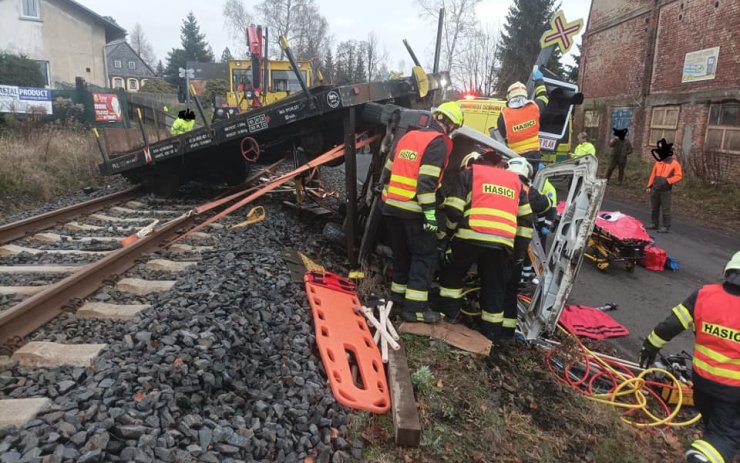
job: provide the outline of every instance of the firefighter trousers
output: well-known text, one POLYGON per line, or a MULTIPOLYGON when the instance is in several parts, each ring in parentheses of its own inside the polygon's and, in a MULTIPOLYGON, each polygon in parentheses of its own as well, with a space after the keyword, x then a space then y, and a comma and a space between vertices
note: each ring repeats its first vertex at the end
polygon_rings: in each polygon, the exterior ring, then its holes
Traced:
POLYGON ((501 333, 504 317, 504 300, 506 284, 508 280, 511 268, 511 258, 508 252, 501 248, 494 248, 477 245, 466 240, 453 238, 452 243, 452 260, 442 271, 439 278, 441 311, 447 316, 454 319, 458 316, 462 297, 462 283, 467 272, 473 264, 477 264, 478 275, 480 280, 480 303, 481 309, 482 331, 485 336, 492 340, 496 339, 501 333))
POLYGON ((438 260, 436 235, 423 230, 424 219, 404 219, 393 216, 384 216, 385 223, 393 253, 393 276, 391 290, 391 299, 395 302, 403 302, 403 310, 410 312, 421 312, 428 309, 428 292, 432 282, 438 260))
POLYGON ((740 455, 740 412, 740 397, 732 400, 717 397, 706 393, 703 388, 695 387, 694 395, 695 408, 701 412, 704 425, 704 433, 701 439, 694 441, 691 447, 701 452, 712 462, 720 462, 731 463, 736 455, 740 455))
POLYGON ((521 276, 524 263, 512 264, 510 275, 506 282, 503 306, 503 319, 500 332, 500 338, 509 338, 514 337, 517 319, 517 298, 519 291, 521 276))
POLYGON ((660 218, 662 212, 662 226, 669 229, 671 225, 671 190, 657 191, 653 190, 650 196, 652 213, 651 212, 652 224, 656 227, 661 227, 660 218))

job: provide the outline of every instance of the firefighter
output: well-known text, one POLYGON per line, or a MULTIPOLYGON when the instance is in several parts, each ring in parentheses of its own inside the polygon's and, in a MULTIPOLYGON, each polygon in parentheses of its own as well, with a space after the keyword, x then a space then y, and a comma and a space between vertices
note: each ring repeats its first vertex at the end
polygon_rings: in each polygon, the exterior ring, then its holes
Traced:
MULTIPOLYGON (((451 255, 439 278, 441 310, 453 322, 459 317, 463 278, 469 269, 475 262, 480 280, 480 298, 482 331, 485 336, 497 343, 502 339, 505 288, 513 266, 522 263, 533 232, 533 218, 526 191, 517 174, 495 166, 486 154, 477 157, 471 168, 460 172, 456 189, 445 199, 444 208, 446 213, 448 233, 453 235, 450 243, 451 255)), ((507 322, 507 328, 515 326, 515 318, 513 323, 507 322)))
POLYGON ((190 125, 187 119, 187 111, 182 110, 178 112, 178 117, 173 123, 170 129, 171 135, 179 135, 185 133, 189 130, 190 125))
POLYGON ((403 305, 402 318, 407 321, 437 322, 442 316, 428 307, 428 292, 436 267, 438 255, 436 234, 439 230, 436 219, 436 194, 452 149, 452 142, 448 135, 463 124, 463 114, 457 102, 445 102, 434 111, 431 129, 409 131, 399 139, 385 166, 389 172, 388 181, 383 188, 382 196, 383 206, 382 210, 393 253, 393 277, 391 289, 391 298, 396 304, 403 305))
MULTIPOLYGON (((515 263, 506 284, 503 305, 503 318, 500 343, 505 344, 510 343, 514 338, 517 316, 517 297, 521 279, 523 275, 523 267, 527 266, 532 275, 534 275, 531 263, 526 257, 523 262, 515 263)), ((551 207, 550 200, 535 188, 531 188, 530 181, 533 174, 533 169, 531 165, 526 159, 519 157, 508 160, 507 169, 517 174, 523 186, 533 213, 538 217, 543 216, 551 207)))
POLYGON ((535 101, 528 100, 527 86, 520 82, 516 82, 509 86, 507 93, 507 106, 501 111, 497 123, 497 129, 499 133, 505 140, 509 148, 527 159, 536 167, 541 157, 539 136, 540 124, 540 115, 549 102, 543 74, 540 70, 535 70, 532 75, 535 86, 535 101))
POLYGON ((655 158, 656 162, 652 169, 646 190, 651 195, 652 225, 646 228, 656 230, 660 233, 668 233, 671 225, 671 197, 673 185, 682 179, 682 169, 680 163, 674 159, 673 154, 672 143, 667 143, 665 139, 661 139, 657 144, 657 149, 652 149, 651 152, 655 158), (660 227, 660 221, 661 211, 663 221, 660 227))
POLYGON ((585 156, 589 155, 596 156, 596 151, 594 146, 588 139, 588 135, 586 132, 582 132, 577 135, 578 144, 575 148, 572 157, 574 159, 585 156))
POLYGON ((731 463, 740 452, 740 366, 740 252, 736 252, 726 266, 723 283, 706 285, 693 293, 682 303, 674 307, 670 316, 656 326, 644 342, 639 357, 639 365, 646 368, 653 364, 660 349, 670 340, 684 330, 692 327, 695 333, 695 345, 693 359, 694 404, 702 415, 705 430, 702 438, 693 442, 686 454, 686 461, 694 463, 731 463))

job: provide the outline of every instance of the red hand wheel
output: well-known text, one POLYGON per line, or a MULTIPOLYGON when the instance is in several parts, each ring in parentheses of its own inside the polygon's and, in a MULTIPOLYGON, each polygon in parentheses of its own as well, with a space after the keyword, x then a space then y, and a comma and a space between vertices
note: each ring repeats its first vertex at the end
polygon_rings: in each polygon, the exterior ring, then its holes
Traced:
POLYGON ((260 150, 258 142, 254 138, 250 137, 246 137, 241 140, 241 154, 244 159, 248 162, 255 163, 258 159, 260 154, 260 150))

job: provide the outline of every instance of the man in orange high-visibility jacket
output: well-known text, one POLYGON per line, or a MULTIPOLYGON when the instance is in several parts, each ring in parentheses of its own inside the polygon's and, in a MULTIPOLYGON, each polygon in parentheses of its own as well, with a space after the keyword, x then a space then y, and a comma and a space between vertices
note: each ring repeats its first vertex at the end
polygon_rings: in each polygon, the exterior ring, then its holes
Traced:
POLYGON ((463 124, 463 114, 457 102, 445 102, 435 110, 431 128, 427 130, 413 130, 403 135, 398 141, 385 166, 389 174, 382 192, 383 207, 382 212, 393 254, 393 276, 391 288, 391 300, 403 307, 401 311, 403 320, 433 323, 441 320, 441 314, 428 308, 428 292, 435 272, 438 257, 436 234, 439 230, 436 219, 437 200, 436 195, 452 149, 452 142, 448 135, 463 124))
POLYGON ((667 143, 665 139, 661 139, 657 144, 657 149, 652 149, 651 151, 656 160, 649 179, 646 191, 651 194, 652 225, 647 227, 649 229, 655 229, 660 233, 668 233, 671 225, 671 195, 673 185, 682 180, 682 169, 680 163, 674 159, 672 148, 673 144, 667 143), (660 221, 661 211, 663 221, 660 227, 660 221))
POLYGON ((725 268, 725 281, 721 284, 709 284, 694 292, 682 303, 674 307, 670 316, 658 325, 645 340, 639 358, 640 365, 646 368, 653 364, 658 352, 665 344, 682 331, 693 326, 695 333, 695 347, 693 359, 694 402, 697 409, 701 412, 705 429, 702 438, 693 442, 686 454, 687 461, 693 463, 731 463, 740 452, 740 252, 736 252, 725 268))
POLYGON ((482 333, 497 344, 504 339, 504 304, 507 282, 513 267, 522 263, 533 233, 533 215, 528 199, 528 194, 517 174, 493 165, 484 152, 475 162, 472 167, 461 172, 456 188, 445 200, 448 234, 454 233, 450 243, 452 254, 439 276, 441 309, 447 318, 454 322, 459 315, 463 280, 469 268, 476 262, 480 283, 480 298, 482 333))
POLYGON ((528 100, 527 86, 520 82, 510 85, 507 91, 507 105, 500 114, 497 123, 497 129, 501 136, 506 140, 507 146, 518 154, 528 159, 536 168, 541 157, 539 136, 540 124, 540 115, 549 102, 547 91, 544 81, 544 77, 541 71, 535 70, 532 75, 535 86, 535 101, 528 100))

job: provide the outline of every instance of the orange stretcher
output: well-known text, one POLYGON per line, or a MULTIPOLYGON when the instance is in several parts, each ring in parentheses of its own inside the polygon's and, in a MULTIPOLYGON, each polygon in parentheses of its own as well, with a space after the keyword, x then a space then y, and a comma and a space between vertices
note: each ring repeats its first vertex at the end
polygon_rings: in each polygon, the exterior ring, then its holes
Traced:
POLYGON ((356 295, 354 283, 330 272, 310 272, 305 275, 304 280, 315 323, 316 341, 329 381, 333 395, 338 402, 350 408, 364 410, 379 414, 386 413, 390 407, 390 399, 388 387, 380 352, 372 337, 362 313, 354 310, 362 306, 356 295), (350 365, 350 358, 354 359, 358 367, 358 379, 356 384, 350 365))

